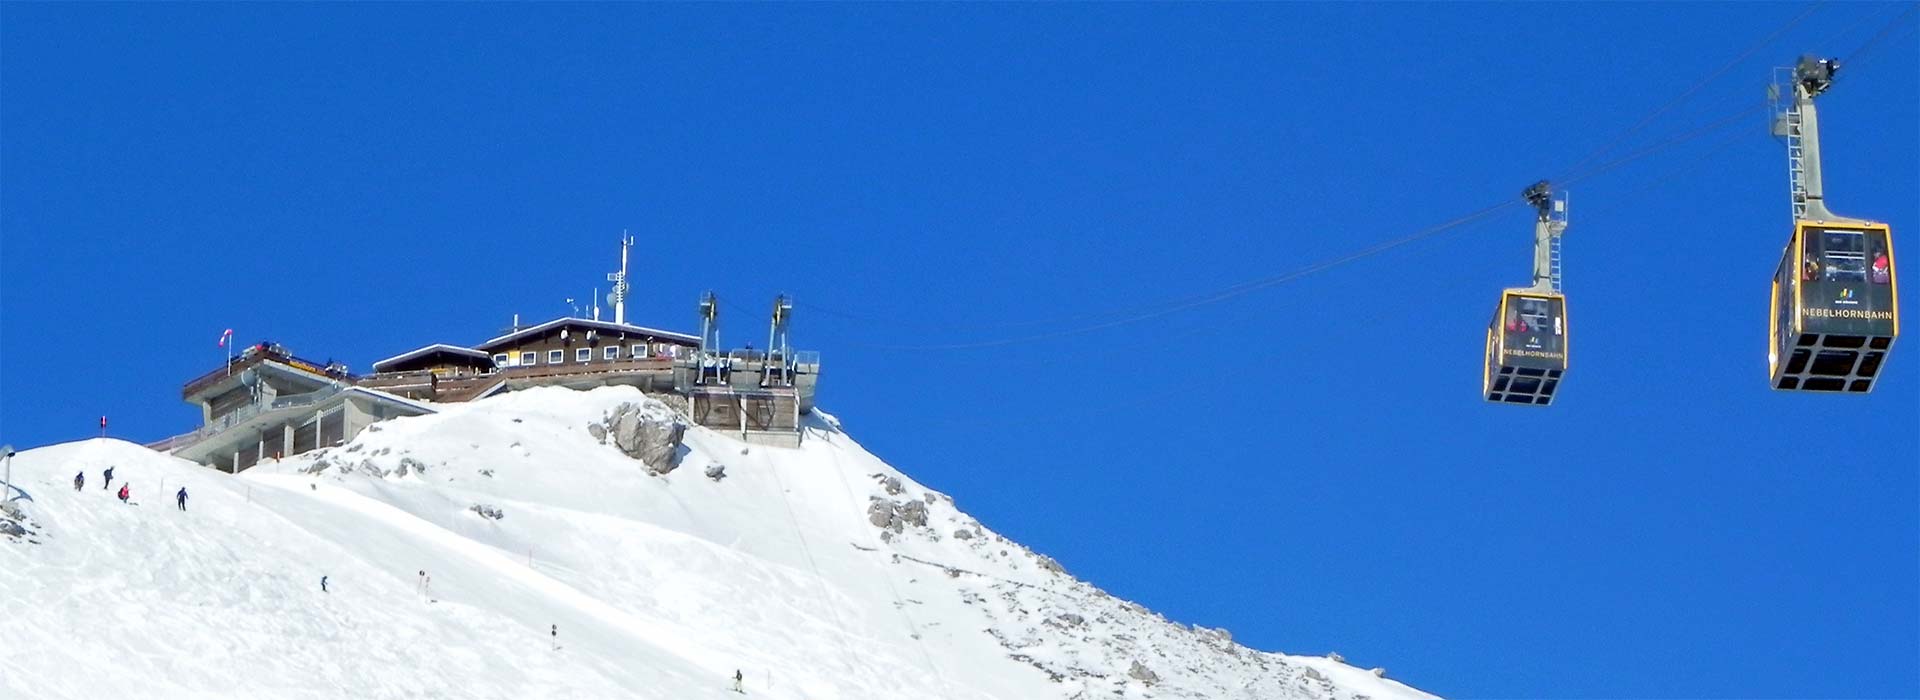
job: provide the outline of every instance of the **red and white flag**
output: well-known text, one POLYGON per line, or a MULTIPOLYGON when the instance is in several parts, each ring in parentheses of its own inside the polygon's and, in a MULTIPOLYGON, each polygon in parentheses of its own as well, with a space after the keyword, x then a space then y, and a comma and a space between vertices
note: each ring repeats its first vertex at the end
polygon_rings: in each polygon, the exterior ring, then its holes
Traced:
POLYGON ((233 329, 226 329, 220 337, 218 345, 220 347, 226 347, 233 334, 233 329))

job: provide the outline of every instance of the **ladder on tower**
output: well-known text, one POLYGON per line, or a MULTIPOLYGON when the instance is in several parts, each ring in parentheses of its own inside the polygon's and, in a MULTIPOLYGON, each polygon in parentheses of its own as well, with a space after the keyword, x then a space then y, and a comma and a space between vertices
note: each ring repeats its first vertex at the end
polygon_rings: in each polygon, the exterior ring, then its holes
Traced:
POLYGON ((1804 113, 1796 98, 1792 69, 1776 67, 1774 84, 1770 87, 1769 97, 1773 105, 1774 118, 1773 133, 1784 140, 1787 148, 1791 209, 1794 220, 1804 220, 1808 208, 1805 175, 1804 148, 1804 113))
POLYGON ((1556 293, 1563 292, 1562 281, 1562 237, 1555 234, 1550 240, 1549 247, 1550 277, 1552 289, 1556 293))

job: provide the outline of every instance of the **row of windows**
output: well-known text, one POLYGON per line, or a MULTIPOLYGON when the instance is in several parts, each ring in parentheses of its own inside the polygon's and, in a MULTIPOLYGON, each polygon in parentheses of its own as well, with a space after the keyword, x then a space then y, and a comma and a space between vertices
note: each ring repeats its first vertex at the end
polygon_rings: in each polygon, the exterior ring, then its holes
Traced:
MULTIPOLYGON (((531 366, 537 364, 538 353, 533 351, 518 352, 517 363, 510 353, 499 353, 492 356, 496 367, 531 366)), ((551 365, 565 363, 565 350, 547 350, 545 363, 551 365)), ((602 348, 602 355, 605 360, 620 360, 622 348, 618 346, 607 346, 602 348)), ((590 362, 593 358, 593 348, 576 348, 575 353, 575 362, 590 362)), ((636 344, 631 346, 631 358, 644 358, 650 356, 648 344, 636 344)), ((664 356, 670 351, 662 346, 660 354, 664 356)))

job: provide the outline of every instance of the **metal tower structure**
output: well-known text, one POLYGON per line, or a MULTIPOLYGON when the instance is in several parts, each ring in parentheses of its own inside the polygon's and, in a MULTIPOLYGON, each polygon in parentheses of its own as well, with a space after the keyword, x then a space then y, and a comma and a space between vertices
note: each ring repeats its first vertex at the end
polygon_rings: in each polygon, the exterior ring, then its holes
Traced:
POLYGON ((1568 201, 1565 192, 1554 193, 1549 182, 1544 180, 1536 183, 1523 192, 1523 197, 1536 208, 1535 240, 1532 291, 1562 292, 1562 254, 1561 239, 1569 221, 1568 201))
POLYGON ((1773 107, 1772 133, 1786 144, 1792 217, 1796 220, 1859 223, 1863 221, 1833 214, 1825 205, 1818 120, 1814 99, 1830 88, 1840 65, 1839 59, 1817 59, 1812 56, 1802 56, 1793 68, 1775 68, 1774 84, 1769 87, 1769 97, 1773 107))
POLYGON ((607 281, 614 283, 607 298, 614 309, 615 323, 625 324, 625 303, 630 286, 628 282, 629 276, 628 262, 629 256, 629 250, 635 239, 624 231, 621 238, 621 263, 619 271, 607 274, 607 281))

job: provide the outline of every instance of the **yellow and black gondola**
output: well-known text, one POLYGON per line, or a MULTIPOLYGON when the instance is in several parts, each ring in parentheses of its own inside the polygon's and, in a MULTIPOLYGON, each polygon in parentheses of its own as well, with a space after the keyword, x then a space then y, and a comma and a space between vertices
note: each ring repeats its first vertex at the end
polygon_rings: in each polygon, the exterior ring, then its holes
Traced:
POLYGON ((1782 99, 1790 89, 1792 98, 1776 108, 1774 131, 1787 145, 1794 228, 1773 277, 1770 296, 1768 366, 1771 386, 1778 390, 1869 393, 1882 373, 1899 330, 1898 287, 1890 227, 1883 223, 1837 216, 1827 209, 1824 196, 1818 118, 1813 99, 1831 87, 1840 62, 1803 56, 1791 72, 1791 86, 1773 92, 1782 99))
POLYGON ((1568 327, 1565 296, 1561 291, 1559 243, 1567 224, 1566 199, 1554 197, 1549 183, 1542 181, 1528 188, 1523 195, 1536 209, 1533 286, 1505 289, 1487 330, 1482 392, 1486 400, 1499 403, 1546 406, 1554 400, 1568 366, 1568 327))

